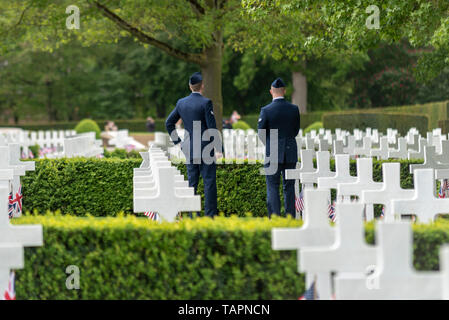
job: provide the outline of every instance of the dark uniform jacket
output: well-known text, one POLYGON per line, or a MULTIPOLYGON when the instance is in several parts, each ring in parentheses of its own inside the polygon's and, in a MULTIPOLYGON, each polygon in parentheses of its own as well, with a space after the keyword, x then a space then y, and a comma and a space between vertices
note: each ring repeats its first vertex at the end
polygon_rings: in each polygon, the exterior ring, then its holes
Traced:
POLYGON ((283 98, 273 100, 273 102, 262 108, 258 122, 259 136, 266 147, 265 162, 266 164, 274 159, 269 159, 270 153, 270 129, 278 129, 278 163, 295 163, 298 161, 296 139, 294 138, 298 135, 300 127, 300 116, 298 106, 290 103, 283 98), (266 137, 261 133, 260 129, 266 129, 266 137))
MULTIPOLYGON (((202 147, 200 148, 193 149, 193 143, 194 139, 201 139, 205 130, 210 129, 216 129, 216 122, 213 110, 212 100, 204 97, 199 93, 193 93, 188 96, 179 100, 176 105, 175 109, 171 112, 166 121, 166 128, 168 132, 173 138, 173 142, 177 144, 181 142, 181 140, 176 133, 175 126, 176 122, 181 118, 183 122, 186 132, 190 138, 189 139, 185 138, 182 142, 181 147, 188 160, 193 161, 193 159, 200 159, 203 150, 205 146, 211 143, 208 136, 203 137, 207 141, 195 142, 202 147), (194 137, 193 134, 194 121, 199 121, 201 125, 201 137, 194 137)), ((214 156, 213 148, 209 156, 214 156)))

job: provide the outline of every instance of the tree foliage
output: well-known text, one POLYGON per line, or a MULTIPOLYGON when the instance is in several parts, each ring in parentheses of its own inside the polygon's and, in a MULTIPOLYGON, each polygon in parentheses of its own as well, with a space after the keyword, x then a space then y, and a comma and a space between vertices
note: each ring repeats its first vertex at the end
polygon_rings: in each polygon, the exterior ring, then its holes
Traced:
POLYGON ((431 48, 419 58, 417 74, 420 78, 427 80, 436 76, 449 64, 449 2, 445 0, 435 0, 431 1, 423 0, 378 0, 375 4, 379 10, 379 28, 367 28, 367 20, 371 19, 373 12, 366 10, 375 3, 369 0, 349 0, 345 1, 325 0, 306 0, 302 1, 288 0, 271 1, 267 0, 244 0, 246 11, 255 20, 277 13, 289 18, 297 17, 307 11, 315 12, 316 24, 322 26, 321 33, 311 33, 304 43, 304 47, 312 52, 324 47, 332 47, 344 50, 365 50, 376 46, 382 43, 392 43, 407 39, 414 48, 431 48))

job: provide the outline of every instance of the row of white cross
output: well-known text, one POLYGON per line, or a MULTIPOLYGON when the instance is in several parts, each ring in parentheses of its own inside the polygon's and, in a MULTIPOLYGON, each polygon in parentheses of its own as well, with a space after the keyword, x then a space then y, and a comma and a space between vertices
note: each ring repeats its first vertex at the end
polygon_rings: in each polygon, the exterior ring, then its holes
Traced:
POLYGON ((188 185, 183 176, 172 164, 162 149, 156 147, 152 147, 146 152, 140 152, 143 161, 140 167, 134 169, 133 188, 134 212, 156 212, 166 221, 173 222, 180 212, 201 210, 201 200, 200 196, 194 194, 194 189, 188 185))
MULTIPOLYGON (((396 130, 388 129, 386 136, 374 129, 367 128, 365 131, 355 129, 352 134, 348 131, 337 129, 333 135, 330 130, 321 129, 317 131, 313 130, 305 135, 300 131, 296 139, 299 158, 301 149, 317 151, 331 151, 331 158, 338 154, 348 154, 352 158, 364 156, 383 160, 392 159, 423 159, 425 146, 434 146, 437 154, 449 152, 449 142, 446 135, 441 134, 441 129, 435 129, 431 132, 427 132, 427 137, 423 139, 415 128, 411 128, 405 136, 401 137, 396 130)), ((242 162, 246 159, 252 162, 265 159, 265 147, 253 129, 241 130, 223 129, 223 144, 225 152, 224 158, 230 160, 235 159, 242 162)), ((173 145, 168 134, 163 132, 155 132, 155 140, 149 143, 169 152, 171 158, 185 159, 178 145, 173 145)), ((178 129, 178 135, 183 136, 184 130, 178 129)))
POLYGON ((83 133, 64 139, 64 147, 62 153, 53 155, 53 157, 94 157, 99 156, 103 154, 102 141, 96 139, 95 132, 86 132, 88 133, 83 133))
POLYGON ((336 208, 338 219, 334 227, 330 226, 327 216, 327 204, 325 200, 329 195, 329 190, 321 189, 305 189, 305 206, 304 225, 299 228, 276 228, 272 230, 272 246, 274 250, 297 250, 298 262, 298 271, 306 273, 306 287, 314 285, 319 299, 449 299, 449 247, 444 246, 440 251, 440 271, 416 272, 413 267, 413 254, 412 231, 410 223, 404 221, 378 222, 376 226, 376 245, 368 245, 365 240, 365 231, 363 223, 363 203, 337 203, 336 208))
POLYGON ((101 155, 103 153, 102 142, 101 140, 97 140, 95 132, 90 132, 78 134, 73 130, 47 131, 30 132, 21 130, 10 130, 0 135, 0 146, 6 146, 12 143, 18 144, 22 150, 21 155, 22 158, 29 158, 29 147, 37 144, 41 148, 46 150, 42 156, 49 158, 72 157, 93 157, 101 155))
POLYGON ((30 146, 39 145, 40 148, 54 148, 60 150, 63 146, 65 138, 76 135, 76 132, 73 130, 63 130, 31 131, 27 131, 18 129, 16 130, 9 130, 1 134, 0 135, 0 144, 4 145, 7 143, 18 143, 22 148, 25 154, 28 154, 28 150, 30 146))
POLYGON ((435 196, 436 179, 449 179, 449 143, 438 129, 427 135, 427 139, 420 139, 416 132, 410 131, 406 138, 397 137, 398 150, 391 150, 388 145, 393 142, 396 136, 378 137, 379 149, 373 149, 371 137, 358 132, 364 146, 357 148, 355 144, 355 136, 347 136, 347 144, 336 147, 338 140, 333 140, 334 148, 333 154, 320 146, 316 152, 314 139, 307 137, 310 146, 300 150, 301 160, 296 169, 287 170, 286 178, 297 180, 297 190, 302 183, 304 199, 303 224, 302 228, 275 228, 272 232, 272 247, 276 250, 298 250, 298 271, 306 274, 306 288, 314 286, 319 299, 449 299, 449 247, 443 246, 440 251, 440 271, 417 272, 413 267, 413 248, 411 222, 400 219, 405 215, 414 215, 419 222, 429 223, 435 220, 438 214, 449 214, 449 199, 435 196), (382 159, 394 158, 399 159, 424 159, 424 163, 410 165, 409 172, 413 175, 414 189, 402 189, 400 181, 400 163, 382 163, 382 182, 374 182, 372 156, 382 159), (364 220, 374 220, 373 204, 381 204, 384 208, 384 220, 376 222, 376 245, 368 245, 365 240, 364 220), (329 224, 328 209, 332 189, 336 190, 336 222, 334 228, 329 224), (349 159, 356 156, 357 176, 351 176, 349 170, 349 159), (330 157, 335 157, 335 171, 330 170, 330 157), (314 157, 317 164, 315 169, 313 163, 314 157))
POLYGON ((122 130, 113 131, 109 131, 108 134, 109 135, 113 137, 108 141, 108 144, 120 149, 125 149, 129 147, 131 147, 136 150, 140 150, 145 149, 145 146, 137 141, 131 136, 129 136, 129 131, 126 129, 120 129, 122 130))
POLYGON ((20 144, 10 144, 7 146, 0 146, 0 200, 0 213, 0 251, 0 293, 3 297, 3 291, 7 288, 10 276, 11 269, 19 269, 24 267, 24 247, 31 247, 43 245, 43 234, 41 225, 15 226, 10 224, 8 212, 8 198, 11 191, 11 183, 13 192, 19 188, 20 184, 20 176, 24 176, 26 171, 35 170, 35 163, 31 161, 24 162, 20 161, 20 144))
MULTIPOLYGON (((225 154, 223 155, 226 160, 232 163, 234 159, 239 163, 243 163, 245 159, 254 164, 257 160, 263 160, 264 158, 265 147, 254 130, 250 129, 245 131, 239 129, 235 130, 227 129, 223 129, 223 143, 225 154)), ((170 159, 185 160, 185 155, 182 153, 180 145, 173 145, 168 134, 160 132, 155 132, 155 140, 149 143, 150 147, 153 145, 161 148, 169 153, 170 159)), ((184 129, 177 129, 178 134, 182 139, 184 136, 184 129)))

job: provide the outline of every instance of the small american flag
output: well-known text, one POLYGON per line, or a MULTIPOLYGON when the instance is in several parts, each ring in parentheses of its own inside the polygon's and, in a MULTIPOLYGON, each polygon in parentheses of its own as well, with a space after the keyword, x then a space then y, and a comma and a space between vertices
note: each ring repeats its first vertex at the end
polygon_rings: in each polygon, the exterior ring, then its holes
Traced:
POLYGON ((15 198, 11 201, 16 204, 15 212, 19 215, 22 213, 22 201, 23 197, 22 192, 22 187, 20 184, 18 192, 16 193, 15 198))
POLYGON ((449 181, 448 179, 444 179, 441 183, 441 184, 438 196, 440 197, 438 198, 446 198, 447 196, 447 190, 449 190, 449 181))
POLYGON ((335 205, 335 201, 331 203, 329 203, 328 208, 328 216, 331 221, 333 222, 337 221, 336 220, 335 205))
POLYGON ((148 217, 151 220, 156 221, 158 220, 158 216, 156 212, 150 211, 148 211, 143 214, 148 217))
POLYGON ((295 197, 295 208, 297 212, 305 210, 304 209, 304 202, 303 191, 301 190, 299 197, 295 197))
POLYGON ((383 206, 381 212, 380 217, 382 220, 385 216, 385 206, 383 206))
POLYGON ((318 298, 317 292, 316 289, 315 280, 310 287, 305 292, 302 296, 297 299, 299 300, 317 300, 318 298))
POLYGON ((16 203, 15 203, 13 198, 13 194, 11 191, 8 198, 8 215, 10 219, 13 217, 14 213, 16 210, 16 203))
POLYGON ((16 300, 15 287, 15 273, 13 270, 10 274, 9 283, 8 282, 8 287, 5 291, 3 298, 3 300, 16 300))

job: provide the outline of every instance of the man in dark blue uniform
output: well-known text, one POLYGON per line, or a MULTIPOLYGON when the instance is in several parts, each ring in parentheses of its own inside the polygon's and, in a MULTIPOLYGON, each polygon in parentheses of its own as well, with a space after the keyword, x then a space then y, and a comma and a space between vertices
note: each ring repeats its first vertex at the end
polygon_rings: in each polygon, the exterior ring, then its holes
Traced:
POLYGON ((280 215, 280 198, 279 194, 280 180, 282 174, 285 213, 294 216, 295 212, 295 199, 294 180, 285 180, 285 169, 294 169, 298 160, 297 153, 296 137, 300 128, 300 116, 298 106, 287 102, 284 97, 285 93, 285 84, 281 78, 278 78, 272 83, 270 92, 273 98, 273 102, 262 108, 258 122, 258 133, 261 140, 266 145, 265 164, 265 169, 267 189, 267 205, 269 218, 273 214, 280 215), (277 141, 272 141, 276 137, 269 137, 275 133, 269 130, 277 130, 277 141), (274 149, 273 154, 270 154, 270 148, 274 149), (270 166, 276 168, 273 170, 268 170, 270 166), (277 153, 275 150, 277 144, 277 153))
POLYGON ((212 147, 210 152, 203 152, 205 148, 212 141, 203 141, 202 137, 205 131, 209 129, 213 129, 217 130, 215 117, 214 117, 212 101, 210 99, 203 97, 202 92, 204 87, 201 74, 197 72, 190 77, 189 86, 192 93, 188 96, 179 100, 176 105, 175 109, 171 112, 166 121, 166 128, 171 137, 174 144, 181 143, 181 148, 186 157, 186 164, 189 183, 189 186, 194 188, 196 194, 200 175, 202 176, 204 182, 205 204, 205 215, 211 217, 217 214, 217 200, 216 169, 215 160, 214 150, 212 147), (181 117, 186 131, 184 141, 181 141, 175 130, 175 124, 181 117))

